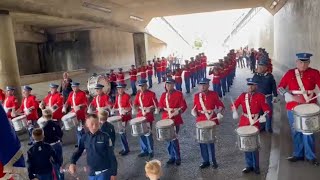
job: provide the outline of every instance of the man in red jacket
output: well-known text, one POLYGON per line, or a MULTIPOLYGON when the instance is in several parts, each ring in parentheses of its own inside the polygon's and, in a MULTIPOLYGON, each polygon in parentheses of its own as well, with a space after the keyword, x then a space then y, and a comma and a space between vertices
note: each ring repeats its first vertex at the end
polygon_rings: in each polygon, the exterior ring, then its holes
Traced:
MULTIPOLYGON (((175 81, 171 78, 167 78, 166 81, 166 89, 167 91, 162 94, 159 103, 159 107, 162 112, 162 119, 171 119, 175 122, 176 132, 178 135, 180 126, 183 122, 181 115, 187 108, 187 105, 182 92, 174 89, 174 85, 175 81)), ((170 156, 170 158, 167 162, 167 164, 172 164, 177 163, 175 164, 179 166, 181 164, 181 160, 179 142, 177 138, 176 138, 168 143, 168 152, 170 156)))
POLYGON ((176 90, 182 91, 182 69, 180 69, 180 64, 175 64, 176 68, 173 73, 174 78, 175 82, 176 90))
POLYGON ((19 107, 17 98, 14 96, 14 92, 15 88, 7 86, 6 89, 6 97, 3 103, 3 106, 9 120, 10 120, 15 117, 16 117, 16 115, 15 111, 18 110, 19 107))
POLYGON ((129 72, 130 78, 130 84, 132 89, 132 93, 131 96, 135 96, 137 92, 136 83, 137 79, 137 75, 138 71, 135 67, 135 65, 131 65, 131 68, 129 72))
MULTIPOLYGON (((195 118, 196 116, 196 122, 207 121, 214 121, 216 125, 219 125, 219 121, 221 121, 223 117, 223 115, 221 114, 224 109, 224 105, 223 104, 219 98, 217 92, 211 91, 209 89, 209 84, 210 80, 205 78, 201 78, 199 82, 199 88, 200 92, 194 95, 194 105, 191 113, 195 118), (217 112, 215 112, 215 109, 217 109, 217 112)), ((211 154, 212 166, 216 169, 218 166, 215 155, 215 144, 213 143, 204 144, 206 143, 200 143, 201 157, 202 155, 203 161, 200 167, 202 169, 210 166, 209 154, 211 154)))
POLYGON ((149 89, 152 88, 152 84, 153 84, 152 80, 153 72, 153 65, 152 65, 150 60, 148 60, 147 71, 148 81, 149 85, 149 89))
POLYGON ((19 111, 23 111, 27 118, 28 129, 30 140, 31 141, 27 144, 29 145, 33 145, 32 132, 34 128, 37 124, 38 117, 37 110, 39 107, 39 105, 34 95, 31 95, 32 88, 29 86, 24 86, 23 89, 23 96, 22 103, 19 109, 21 110, 19 111))

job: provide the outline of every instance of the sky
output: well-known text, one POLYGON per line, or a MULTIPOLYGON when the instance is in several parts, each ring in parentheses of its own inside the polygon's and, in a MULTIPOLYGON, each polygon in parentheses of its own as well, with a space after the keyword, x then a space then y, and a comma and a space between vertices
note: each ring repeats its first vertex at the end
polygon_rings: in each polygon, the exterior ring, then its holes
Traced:
MULTIPOLYGON (((163 17, 192 45, 196 38, 204 41, 204 47, 203 51, 207 53, 208 58, 214 59, 221 58, 224 54, 222 44, 226 37, 230 34, 233 29, 234 23, 239 17, 249 11, 251 9, 240 9, 236 10, 221 11, 201 13, 175 16, 171 16, 163 17)), ((167 44, 170 46, 170 43, 167 44)))

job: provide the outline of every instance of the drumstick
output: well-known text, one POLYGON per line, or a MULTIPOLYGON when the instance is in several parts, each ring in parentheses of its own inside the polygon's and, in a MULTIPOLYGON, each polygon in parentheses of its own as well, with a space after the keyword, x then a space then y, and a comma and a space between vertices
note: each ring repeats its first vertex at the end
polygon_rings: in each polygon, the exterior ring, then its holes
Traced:
POLYGON ((319 97, 320 95, 320 93, 318 94, 314 97, 308 100, 307 103, 308 103, 313 100, 319 97))

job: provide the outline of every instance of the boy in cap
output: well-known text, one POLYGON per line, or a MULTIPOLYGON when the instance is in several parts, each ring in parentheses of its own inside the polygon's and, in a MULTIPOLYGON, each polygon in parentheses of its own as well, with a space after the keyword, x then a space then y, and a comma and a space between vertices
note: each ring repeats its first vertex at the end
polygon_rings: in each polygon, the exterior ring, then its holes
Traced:
POLYGON ((100 124, 100 130, 105 133, 108 134, 112 142, 113 146, 115 146, 115 141, 116 137, 115 130, 113 125, 107 121, 107 120, 109 116, 109 112, 107 110, 101 109, 98 112, 98 116, 100 124))

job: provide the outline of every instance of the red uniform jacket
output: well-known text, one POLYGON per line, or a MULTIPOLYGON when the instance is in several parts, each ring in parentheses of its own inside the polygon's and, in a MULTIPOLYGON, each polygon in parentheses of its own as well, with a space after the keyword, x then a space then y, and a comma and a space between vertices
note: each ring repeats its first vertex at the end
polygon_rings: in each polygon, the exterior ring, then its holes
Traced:
POLYGON ((194 74, 196 71, 195 62, 193 61, 192 60, 189 64, 191 74, 194 74))
POLYGON ((207 57, 206 56, 202 56, 201 59, 201 68, 204 69, 207 67, 207 57))
POLYGON ((140 76, 142 79, 146 79, 146 72, 147 70, 145 66, 141 66, 143 67, 140 67, 140 71, 138 72, 140 72, 140 76))
MULTIPOLYGON (((144 92, 139 91, 135 98, 134 103, 134 105, 138 107, 139 109, 137 115, 137 117, 141 117, 143 116, 142 111, 140 107, 149 107, 151 106, 158 107, 158 101, 155 93, 149 90, 147 90, 144 92), (141 97, 142 104, 141 106, 140 99, 140 95, 141 97)), ((150 122, 154 121, 154 117, 153 112, 146 113, 146 116, 145 116, 148 122, 150 122)))
POLYGON ((167 60, 166 59, 162 59, 161 62, 161 71, 164 72, 166 71, 167 65, 167 60))
MULTIPOLYGON (((168 104, 169 102, 169 108, 175 109, 180 107, 183 113, 187 108, 187 105, 185 100, 181 91, 173 90, 174 91, 170 94, 169 92, 168 104)), ((164 109, 167 108, 166 101, 166 96, 167 92, 165 92, 160 96, 159 107, 160 109, 164 109)), ((171 118, 175 123, 175 125, 178 125, 183 124, 183 120, 182 119, 181 114, 171 118)), ((168 113, 165 109, 164 112, 162 114, 162 119, 167 119, 169 118, 168 113)))
POLYGON ((137 81, 137 73, 138 73, 137 69, 131 69, 129 72, 131 82, 132 81, 137 81))
POLYGON ((197 71, 201 70, 201 62, 197 60, 196 62, 195 60, 195 70, 197 71))
POLYGON ((184 78, 186 78, 190 77, 191 73, 189 66, 188 68, 185 68, 183 69, 184 73, 184 78))
MULTIPOLYGON (((87 106, 88 100, 84 91, 80 90, 76 93, 73 91, 70 93, 66 103, 70 106, 73 107, 75 105, 77 106, 82 104, 84 105, 81 109, 76 112, 77 118, 80 122, 80 120, 83 121, 85 120, 87 106)), ((72 112, 75 112, 73 108, 72 107, 72 112)))
MULTIPOLYGON (((19 107, 18 102, 18 101, 15 96, 10 96, 6 97, 3 103, 4 107, 8 109, 15 109, 15 111, 18 110, 19 107)), ((10 120, 12 118, 11 113, 13 111, 9 111, 7 112, 7 116, 10 120)))
POLYGON ((157 62, 156 63, 156 71, 158 72, 162 72, 162 66, 160 61, 159 61, 157 62))
POLYGON ((181 84, 182 84, 182 70, 181 69, 177 69, 176 71, 175 69, 174 75, 176 83, 181 84))
POLYGON ((221 77, 219 76, 221 76, 221 72, 220 71, 216 72, 212 71, 213 72, 209 72, 209 75, 213 75, 212 83, 215 84, 220 84, 221 77))
POLYGON ((63 97, 60 93, 56 92, 55 94, 51 94, 51 93, 46 96, 43 101, 44 102, 46 106, 51 106, 51 107, 55 105, 59 107, 54 111, 56 112, 53 112, 53 119, 60 120, 61 120, 61 119, 63 115, 62 111, 63 105, 63 97))
MULTIPOLYGON (((306 91, 312 91, 314 90, 316 85, 320 88, 320 74, 318 70, 312 68, 308 68, 305 72, 300 72, 300 76, 302 76, 302 82, 306 91)), ((289 92, 296 91, 301 91, 297 82, 295 74, 295 69, 291 69, 286 72, 286 73, 282 78, 279 83, 278 88, 282 87, 284 89, 288 87, 289 92)), ((300 103, 295 101, 288 102, 286 105, 287 110, 293 110, 293 108, 299 104, 303 103, 307 103, 306 102, 303 96, 304 95, 299 94, 295 94, 294 97, 300 101, 300 103)), ((316 103, 318 99, 314 99, 309 103, 316 103)), ((315 93, 314 92, 311 97, 315 97, 315 93)), ((306 95, 311 96, 311 92, 306 95)))
POLYGON ((110 76, 109 81, 112 82, 116 82, 117 81, 117 77, 115 73, 111 73, 110 76))
POLYGON ((116 79, 117 83, 125 83, 124 79, 125 77, 124 73, 122 71, 120 74, 120 72, 116 74, 116 79))
MULTIPOLYGON (((255 114, 259 114, 261 111, 270 113, 270 109, 267 103, 266 102, 265 95, 261 93, 256 92, 252 94, 254 95, 249 94, 248 99, 249 97, 249 104, 252 116, 255 114)), ((244 114, 248 114, 247 113, 247 111, 245 101, 245 94, 247 93, 243 93, 235 100, 234 104, 236 109, 241 105, 243 112, 244 113, 240 118, 239 127, 243 126, 247 126, 250 125, 250 121, 249 120, 244 114)), ((253 125, 256 126, 259 130, 260 125, 259 121, 258 121, 253 125)))
POLYGON ((153 74, 153 68, 152 64, 148 65, 147 66, 147 72, 148 76, 152 76, 153 74))
POLYGON ((26 107, 26 109, 28 109, 33 107, 33 111, 32 109, 31 114, 27 115, 27 120, 37 121, 38 119, 37 109, 39 108, 39 104, 34 95, 29 95, 26 99, 25 96, 22 100, 21 107, 20 105, 20 110, 25 113, 24 111, 26 107))
POLYGON ((109 106, 113 106, 112 105, 109 100, 109 96, 105 94, 101 94, 103 95, 98 95, 94 97, 91 103, 91 106, 95 108, 96 109, 96 113, 98 113, 98 108, 104 108, 109 106))
MULTIPOLYGON (((215 114, 214 109, 219 109, 220 107, 224 108, 224 106, 220 99, 219 98, 218 94, 216 92, 212 91, 209 90, 206 94, 204 93, 202 93, 202 97, 204 105, 207 110, 208 111, 212 111, 213 115, 212 114, 212 119, 216 117, 216 112, 215 114)), ((198 93, 194 95, 194 106, 192 107, 196 107, 195 110, 197 111, 197 115, 196 122, 204 121, 208 119, 207 118, 205 114, 201 105, 199 95, 201 93, 198 93)), ((214 119, 214 121, 218 126, 219 122, 218 119, 214 119)))
POLYGON ((1 88, 0 90, 0 101, 4 102, 5 98, 5 94, 1 88))
POLYGON ((126 122, 132 119, 131 110, 130 95, 129 95, 126 93, 122 94, 124 95, 117 95, 116 98, 114 106, 115 109, 119 109, 119 105, 122 107, 120 108, 130 109, 130 111, 125 115, 121 115, 122 117, 122 121, 125 122, 126 122), (121 100, 119 103, 119 96, 121 96, 121 100))

